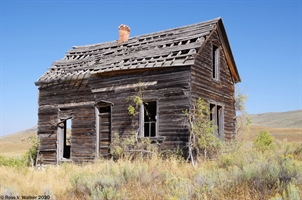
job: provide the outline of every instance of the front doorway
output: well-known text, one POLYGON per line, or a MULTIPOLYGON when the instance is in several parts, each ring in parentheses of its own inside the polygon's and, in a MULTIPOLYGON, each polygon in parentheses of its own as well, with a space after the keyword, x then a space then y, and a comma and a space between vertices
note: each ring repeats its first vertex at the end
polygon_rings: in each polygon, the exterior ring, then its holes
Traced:
POLYGON ((58 122, 57 143, 57 150, 58 154, 57 157, 58 161, 67 160, 69 160, 71 156, 71 127, 72 119, 70 118, 66 118, 68 119, 61 119, 59 123, 58 122))
POLYGON ((103 102, 102 102, 97 105, 96 104, 97 126, 96 124, 97 130, 97 151, 99 156, 104 157, 108 157, 110 153, 111 133, 111 105, 103 102))

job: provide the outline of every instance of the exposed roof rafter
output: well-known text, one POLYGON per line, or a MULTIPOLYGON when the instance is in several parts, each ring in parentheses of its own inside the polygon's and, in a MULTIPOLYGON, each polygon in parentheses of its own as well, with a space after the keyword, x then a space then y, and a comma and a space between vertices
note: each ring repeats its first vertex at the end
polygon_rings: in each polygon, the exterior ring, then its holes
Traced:
POLYGON ((37 80, 36 85, 60 81, 64 81, 64 77, 72 80, 82 78, 88 78, 93 74, 119 70, 178 66, 193 65, 195 55, 212 31, 218 24, 218 31, 219 35, 222 39, 223 48, 225 52, 226 58, 235 82, 239 82, 240 78, 231 50, 225 30, 221 18, 217 18, 212 20, 185 26, 148 34, 132 37, 126 42, 119 44, 115 41, 83 46, 75 46, 70 50, 66 54, 62 60, 55 61, 50 69, 37 80))

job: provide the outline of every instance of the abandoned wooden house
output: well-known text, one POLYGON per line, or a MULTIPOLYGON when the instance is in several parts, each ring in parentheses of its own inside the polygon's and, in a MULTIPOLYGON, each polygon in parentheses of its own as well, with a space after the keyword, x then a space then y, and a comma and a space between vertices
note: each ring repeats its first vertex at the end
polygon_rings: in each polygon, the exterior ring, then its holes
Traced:
POLYGON ((119 26, 119 40, 84 46, 75 46, 67 52, 63 59, 54 62, 51 68, 35 82, 39 89, 38 106, 38 136, 40 140, 39 154, 43 156, 43 164, 55 164, 65 161, 81 162, 90 161, 102 156, 107 156, 110 152, 109 146, 115 132, 124 137, 136 131, 139 137, 149 137, 160 142, 160 149, 167 150, 186 146, 189 136, 184 109, 190 109, 192 102, 200 97, 208 103, 211 110, 211 118, 217 126, 219 131, 219 137, 226 140, 234 138, 235 134, 235 105, 234 86, 240 79, 225 29, 221 18, 135 37, 130 37, 130 28, 125 25, 119 26), (137 95, 138 91, 144 103, 137 110, 138 114, 132 115, 128 114, 129 97, 137 95), (66 137, 70 129, 70 136, 66 137))

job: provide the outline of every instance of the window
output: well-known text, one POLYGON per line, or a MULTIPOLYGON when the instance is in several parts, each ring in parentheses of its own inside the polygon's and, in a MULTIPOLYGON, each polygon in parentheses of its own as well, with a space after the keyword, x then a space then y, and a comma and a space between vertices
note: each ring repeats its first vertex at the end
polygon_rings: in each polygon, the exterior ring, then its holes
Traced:
POLYGON ((223 107, 219 105, 211 104, 210 105, 210 119, 213 123, 214 126, 216 126, 216 130, 215 130, 214 134, 218 136, 219 138, 224 139, 224 122, 223 107))
POLYGON ((212 47, 212 78, 216 80, 220 79, 219 78, 219 47, 214 45, 212 47))
POLYGON ((139 135, 142 137, 155 137, 157 134, 157 102, 153 101, 154 102, 148 102, 144 103, 140 106, 139 121, 139 135))

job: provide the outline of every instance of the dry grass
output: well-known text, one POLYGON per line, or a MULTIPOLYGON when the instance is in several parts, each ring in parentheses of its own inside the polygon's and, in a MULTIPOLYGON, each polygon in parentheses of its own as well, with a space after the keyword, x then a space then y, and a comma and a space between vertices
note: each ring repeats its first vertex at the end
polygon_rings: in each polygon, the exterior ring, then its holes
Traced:
POLYGON ((58 166, 47 166, 44 170, 40 170, 33 168, 16 168, 1 166, 0 169, 1 185, 0 190, 0 194, 4 194, 9 191, 14 195, 40 195, 47 194, 51 196, 55 195, 56 199, 66 199, 66 197, 74 199, 82 199, 74 193, 72 182, 77 177, 84 177, 86 176, 92 179, 95 177, 102 175, 102 180, 116 178, 114 182, 121 182, 119 189, 119 194, 121 194, 128 199, 163 199, 166 191, 162 188, 162 179, 163 173, 169 174, 173 173, 173 177, 188 176, 193 172, 196 171, 191 165, 182 163, 175 159, 164 161, 155 157, 152 159, 144 162, 137 160, 138 161, 121 160, 117 162, 109 161, 99 161, 95 163, 90 163, 83 165, 65 164, 58 166), (162 190, 163 189, 162 194, 154 191, 162 190), (143 191, 139 193, 129 191, 143 191), (159 178, 157 182, 157 177, 159 178))
POLYGON ((0 193, 3 194, 24 195, 28 196, 31 195, 39 195, 46 194, 51 195, 56 194, 57 199, 64 199, 63 196, 65 196, 66 191, 72 187, 69 180, 71 174, 69 170, 73 170, 71 165, 69 169, 61 166, 50 166, 45 170, 38 170, 34 168, 17 168, 1 166, 0 169, 1 183, 0 193))
POLYGON ((250 133, 248 134, 238 136, 238 139, 244 141, 254 141, 255 137, 256 139, 257 134, 264 130, 268 130, 270 133, 275 139, 276 140, 283 141, 285 140, 289 142, 302 142, 302 128, 275 128, 263 126, 252 125, 250 128, 250 133))
MULTIPOLYGON (((12 167, 0 166, 0 195, 49 195, 54 199, 239 199, 267 199, 278 196, 283 195, 282 191, 292 191, 294 199, 302 199, 302 128, 273 128, 265 126, 252 125, 250 134, 241 136, 237 139, 245 141, 239 150, 224 154, 216 159, 202 163, 196 168, 180 159, 173 158, 165 160, 156 155, 150 159, 130 161, 122 160, 115 162, 111 160, 101 160, 83 165, 65 164, 58 166, 47 166, 43 169, 24 167, 12 167), (276 143, 271 152, 263 154, 253 149, 251 143, 262 130, 268 130, 276 141, 284 141, 276 143), (293 180, 282 185, 272 182, 285 174, 285 179, 293 180), (288 143, 286 141, 296 143, 288 143)), ((0 139, 0 155, 7 157, 22 156, 30 147, 31 143, 28 138, 35 135, 35 132, 23 134, 15 134, 0 139)))
POLYGON ((30 140, 31 135, 32 136, 34 137, 36 136, 36 132, 27 132, 29 133, 15 134, 10 135, 3 137, 1 137, 0 142, 0 154, 1 156, 10 157, 19 157, 21 156, 31 147, 32 143, 30 140))
POLYGON ((149 159, 142 160, 142 159, 131 161, 124 159, 115 162, 111 160, 100 160, 93 163, 89 163, 81 165, 69 164, 63 164, 59 166, 48 166, 43 170, 39 170, 35 168, 17 168, 0 166, 0 195, 49 195, 54 199, 239 199, 268 199, 278 194, 282 195, 282 191, 292 189, 297 196, 302 198, 302 157, 295 157, 295 149, 300 149, 298 155, 302 155, 302 145, 285 143, 280 143, 278 147, 266 153, 261 153, 254 149, 239 148, 238 150, 227 153, 216 159, 201 163, 196 169, 192 165, 174 157, 167 159, 163 159, 156 155, 149 159), (287 181, 286 185, 278 184, 278 177, 285 176, 282 180, 293 180, 294 185, 290 185, 287 181))

